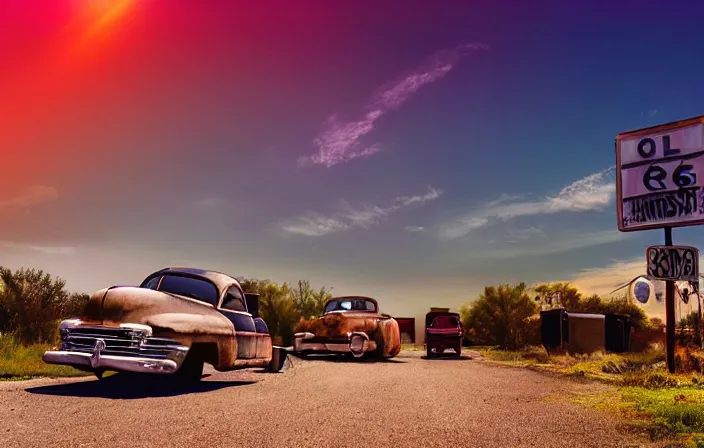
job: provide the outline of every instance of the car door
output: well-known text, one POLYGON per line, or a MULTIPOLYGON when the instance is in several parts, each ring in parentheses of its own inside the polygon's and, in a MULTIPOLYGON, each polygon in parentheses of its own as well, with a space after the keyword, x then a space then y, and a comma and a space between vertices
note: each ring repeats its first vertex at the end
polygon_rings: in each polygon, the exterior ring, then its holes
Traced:
POLYGON ((238 359, 252 359, 256 358, 257 340, 254 320, 251 314, 247 312, 243 293, 236 285, 232 285, 227 290, 223 298, 222 303, 218 310, 220 312, 232 322, 236 332, 236 336, 238 344, 238 359))

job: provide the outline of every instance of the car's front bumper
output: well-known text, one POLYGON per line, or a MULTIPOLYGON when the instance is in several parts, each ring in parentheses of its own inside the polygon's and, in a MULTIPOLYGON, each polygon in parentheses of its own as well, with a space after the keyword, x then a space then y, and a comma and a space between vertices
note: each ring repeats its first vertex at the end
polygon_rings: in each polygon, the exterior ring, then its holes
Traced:
POLYGON ((177 340, 153 337, 151 327, 145 325, 130 323, 123 323, 118 326, 86 325, 76 318, 63 321, 60 326, 61 345, 58 349, 45 352, 43 359, 46 363, 66 365, 89 371, 110 370, 144 373, 174 373, 179 369, 190 348, 177 340))
POLYGON ((364 335, 364 341, 357 349, 353 346, 352 335, 347 342, 335 341, 326 341, 316 337, 311 333, 298 333, 294 335, 294 353, 301 353, 311 352, 322 353, 351 353, 355 356, 359 357, 364 355, 365 353, 377 350, 377 345, 375 341, 369 339, 364 335))
POLYGON ((106 370, 125 371, 141 373, 161 373, 168 374, 176 372, 180 366, 186 353, 188 348, 184 347, 184 351, 182 356, 174 356, 173 359, 157 359, 127 356, 107 355, 74 351, 64 351, 58 350, 45 352, 43 358, 44 362, 51 364, 57 364, 88 368, 92 370, 106 370))

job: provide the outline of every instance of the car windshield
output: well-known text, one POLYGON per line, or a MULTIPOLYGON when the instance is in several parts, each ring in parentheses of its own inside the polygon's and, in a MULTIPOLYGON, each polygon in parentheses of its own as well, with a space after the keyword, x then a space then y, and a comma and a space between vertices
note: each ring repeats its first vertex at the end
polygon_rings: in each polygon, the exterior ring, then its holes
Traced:
POLYGON ((214 305, 216 305, 218 300, 218 293, 217 289, 213 284, 206 280, 180 275, 163 275, 161 282, 157 282, 159 277, 150 280, 144 287, 169 293, 181 295, 214 305))
POLYGON ((431 325, 432 328, 456 328, 459 324, 458 319, 454 316, 450 316, 447 315, 443 316, 436 316, 431 325))
POLYGON ((341 299, 337 300, 333 300, 326 305, 325 313, 336 311, 360 311, 377 312, 376 307, 374 302, 366 299, 341 299))

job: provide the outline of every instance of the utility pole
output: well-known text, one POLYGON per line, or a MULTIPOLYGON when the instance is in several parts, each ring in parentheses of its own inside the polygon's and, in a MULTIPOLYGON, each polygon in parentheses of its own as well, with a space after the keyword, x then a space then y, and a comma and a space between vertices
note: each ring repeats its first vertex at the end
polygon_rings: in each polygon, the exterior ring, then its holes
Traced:
POLYGON ((698 280, 696 284, 692 282, 692 287, 696 287, 695 293, 696 293, 698 304, 697 332, 698 338, 699 343, 700 347, 704 349, 704 337, 702 334, 702 330, 704 326, 702 324, 702 314, 701 301, 701 297, 699 293, 699 284, 701 280, 698 280))

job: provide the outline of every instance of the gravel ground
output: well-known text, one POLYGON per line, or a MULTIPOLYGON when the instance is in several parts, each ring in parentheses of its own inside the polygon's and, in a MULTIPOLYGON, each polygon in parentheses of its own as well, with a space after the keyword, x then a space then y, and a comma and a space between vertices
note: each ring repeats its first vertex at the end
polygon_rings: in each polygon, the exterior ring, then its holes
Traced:
POLYGON ((463 446, 480 447, 630 447, 639 446, 613 417, 563 399, 545 399, 550 396, 574 393, 593 393, 605 390, 607 386, 555 378, 527 370, 492 366, 467 354, 461 359, 426 360, 421 358, 422 352, 402 352, 398 357, 386 362, 362 362, 335 360, 302 360, 292 357, 292 366, 277 375, 253 370, 221 373, 208 369, 209 374, 201 383, 186 390, 165 387, 162 382, 138 382, 115 375, 99 382, 93 377, 78 379, 44 379, 16 382, 0 382, 0 447, 143 447, 150 446, 209 447, 419 447, 463 446))

